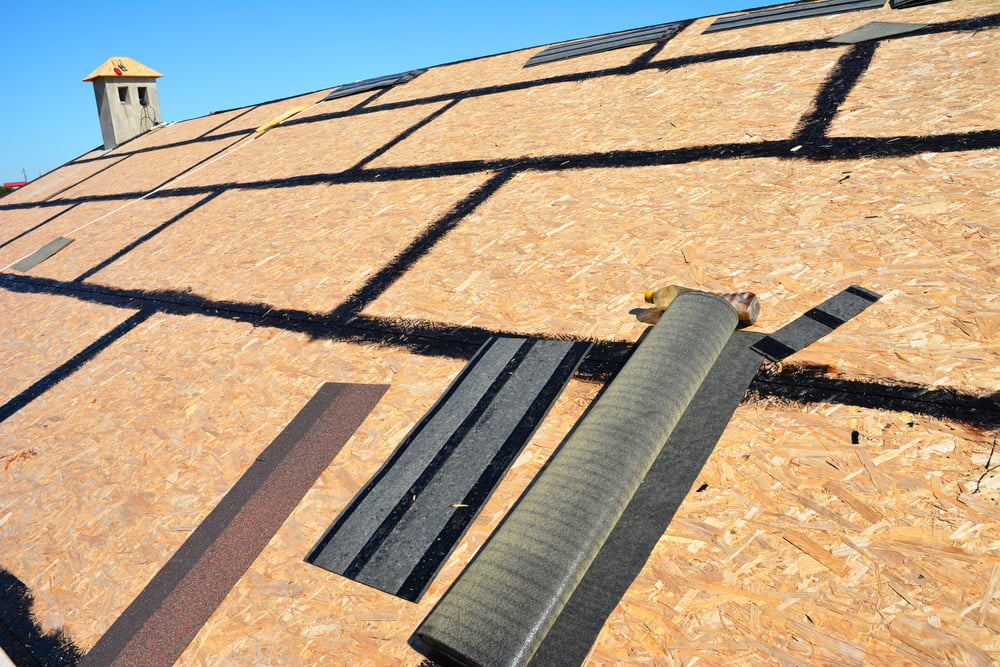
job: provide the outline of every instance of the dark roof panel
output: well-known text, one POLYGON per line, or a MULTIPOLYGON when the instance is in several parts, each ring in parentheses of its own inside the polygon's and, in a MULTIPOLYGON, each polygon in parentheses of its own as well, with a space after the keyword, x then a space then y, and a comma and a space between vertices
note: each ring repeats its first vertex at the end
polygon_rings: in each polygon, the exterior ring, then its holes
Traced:
POLYGON ((772 9, 765 9, 737 15, 720 17, 704 32, 708 33, 741 28, 765 24, 854 11, 873 9, 883 6, 885 0, 824 0, 817 2, 796 4, 772 9))
POLYGON ((359 93, 390 87, 408 82, 427 71, 424 69, 418 69, 403 73, 373 78, 342 85, 332 90, 322 101, 326 101, 359 93))
POLYGON ((691 21, 682 21, 651 26, 563 43, 547 48, 530 58, 526 63, 526 67, 642 44, 667 41, 680 32, 691 21))

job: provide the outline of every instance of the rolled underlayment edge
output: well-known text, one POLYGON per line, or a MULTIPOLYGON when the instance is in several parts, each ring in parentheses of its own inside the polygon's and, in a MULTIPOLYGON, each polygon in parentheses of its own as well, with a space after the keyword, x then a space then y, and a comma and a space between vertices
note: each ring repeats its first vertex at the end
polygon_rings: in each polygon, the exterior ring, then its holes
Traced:
POLYGON ((677 297, 596 402, 591 407, 485 545, 417 629, 415 636, 433 652, 458 664, 481 667, 526 665, 596 556, 736 327, 737 313, 723 298, 703 292, 688 292, 677 297))

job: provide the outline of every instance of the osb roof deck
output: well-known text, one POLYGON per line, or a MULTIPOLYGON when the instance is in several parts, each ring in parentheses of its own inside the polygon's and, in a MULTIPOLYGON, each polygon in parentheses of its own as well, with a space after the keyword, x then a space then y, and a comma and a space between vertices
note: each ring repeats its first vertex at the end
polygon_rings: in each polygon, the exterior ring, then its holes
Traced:
POLYGON ((163 126, 108 153, 91 152, 0 200, 0 268, 61 235, 75 242, 25 275, 6 268, 0 278, 0 568, 32 591, 35 617, 43 632, 60 631, 86 652, 324 381, 387 383, 391 388, 181 656, 179 664, 420 664, 406 640, 587 406, 605 376, 647 326, 640 321, 643 289, 672 282, 709 290, 753 290, 763 299, 759 330, 773 330, 853 282, 886 295, 863 315, 781 365, 766 365, 653 555, 601 634, 588 664, 987 664, 1000 658, 1000 519, 997 439, 1000 426, 1000 224, 995 213, 1000 181, 1000 16, 991 0, 957 0, 902 10, 884 8, 703 35, 712 18, 697 20, 666 44, 633 47, 522 69, 535 49, 434 68, 402 86, 324 102, 325 91, 163 126), (403 602, 301 561, 331 521, 447 386, 486 335, 505 332, 596 341, 595 362, 585 363, 419 605, 403 602), (929 24, 915 33, 884 41, 841 46, 825 40, 874 20, 929 24), (267 133, 253 129, 302 104, 310 105, 267 133))

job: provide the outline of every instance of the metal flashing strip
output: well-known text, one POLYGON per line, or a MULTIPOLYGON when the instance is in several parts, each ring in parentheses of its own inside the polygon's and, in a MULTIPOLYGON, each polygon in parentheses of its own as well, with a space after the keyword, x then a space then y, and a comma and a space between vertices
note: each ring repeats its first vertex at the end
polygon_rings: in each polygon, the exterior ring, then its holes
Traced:
POLYGON ((852 285, 804 314, 795 320, 755 343, 752 348, 772 361, 780 361, 823 337, 860 313, 880 299, 881 295, 856 285, 852 285))
POLYGON ((368 79, 342 85, 335 88, 321 101, 326 101, 373 90, 390 87, 408 82, 427 71, 426 69, 415 69, 407 72, 368 79))
POLYGON ((418 601, 510 466, 520 453, 588 351, 590 343, 499 337, 486 342, 438 401, 414 427, 380 469, 344 509, 307 556, 305 561, 409 601, 418 601))
POLYGON ((818 2, 799 3, 772 9, 764 9, 736 15, 720 17, 708 28, 703 33, 709 33, 766 24, 841 13, 879 8, 884 5, 885 0, 822 0, 818 2))
POLYGON ((855 44, 867 41, 882 39, 916 31, 927 26, 927 24, 921 24, 886 22, 875 21, 829 39, 830 43, 855 44))
POLYGON ((139 665, 153 667, 173 665, 190 642, 241 577, 388 389, 388 385, 326 383, 264 451, 80 662, 80 666, 139 665))
POLYGON ((672 38, 691 22, 682 21, 657 25, 563 43, 549 47, 531 57, 523 67, 527 67, 636 45, 658 42, 664 42, 672 38))
POLYGON ((73 238, 59 237, 13 264, 10 268, 23 273, 43 262, 51 257, 73 242, 73 238))

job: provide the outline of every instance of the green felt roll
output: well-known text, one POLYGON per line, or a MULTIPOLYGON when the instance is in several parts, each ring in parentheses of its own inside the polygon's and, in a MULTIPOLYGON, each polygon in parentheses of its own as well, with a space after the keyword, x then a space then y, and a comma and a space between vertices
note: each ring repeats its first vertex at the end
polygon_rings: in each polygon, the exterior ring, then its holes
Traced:
POLYGON ((680 418, 733 333, 738 321, 734 308, 722 298, 702 292, 680 294, 638 346, 620 372, 576 426, 495 533, 415 632, 434 654, 463 665, 490 667, 527 665, 613 529, 680 418))

